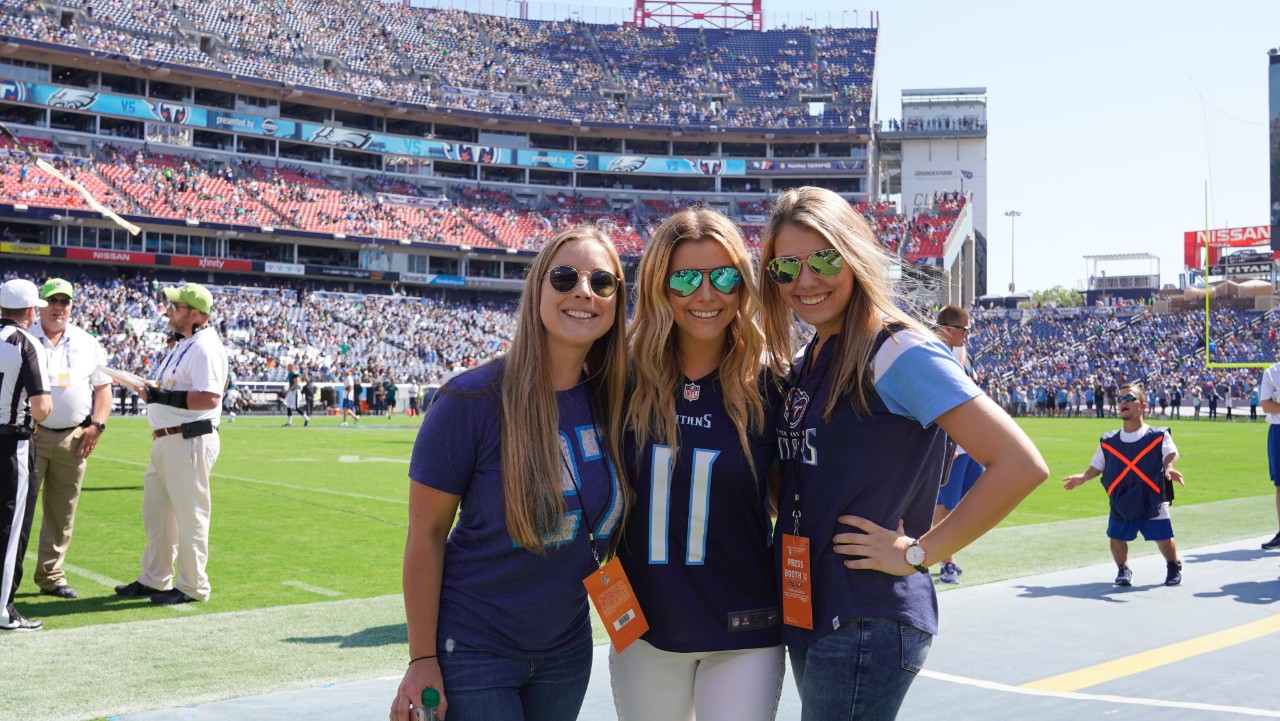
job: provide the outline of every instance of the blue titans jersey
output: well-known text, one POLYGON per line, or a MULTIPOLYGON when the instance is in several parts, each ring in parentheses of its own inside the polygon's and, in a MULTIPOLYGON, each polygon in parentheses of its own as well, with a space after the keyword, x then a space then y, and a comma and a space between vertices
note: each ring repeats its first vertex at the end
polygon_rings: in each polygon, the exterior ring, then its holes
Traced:
MULTIPOLYGON (((637 501, 629 515, 619 555, 651 629, 642 638, 655 647, 670 652, 704 652, 766 647, 781 644, 778 595, 771 548, 771 526, 767 508, 769 470, 773 446, 773 431, 767 422, 764 435, 748 435, 755 468, 753 476, 734 424, 724 411, 718 375, 713 373, 697 382, 697 398, 682 388, 676 402, 680 444, 673 464, 669 446, 651 439, 638 448, 634 437, 627 437, 628 475, 636 490, 637 501)), ((774 406, 766 394, 766 419, 771 419, 774 406)))
MULTIPOLYGON (((814 631, 784 625, 783 639, 789 647, 802 648, 855 618, 877 616, 896 620, 931 634, 937 633, 937 604, 931 577, 922 573, 901 577, 870 570, 849 570, 842 565, 847 558, 832 551, 832 536, 854 529, 837 523, 839 515, 857 515, 893 530, 903 519, 906 534, 917 538, 930 530, 943 467, 945 436, 933 422, 940 415, 981 394, 946 347, 932 337, 903 329, 891 335, 883 333, 872 361, 874 392, 869 399, 869 415, 857 416, 851 403, 842 399, 828 424, 821 416, 829 394, 836 338, 829 339, 814 359, 812 342, 798 361, 792 387, 776 420, 781 480, 777 534, 794 533, 793 511, 800 510, 799 533, 810 539, 814 631)), ((781 569, 780 553, 774 552, 779 576, 781 569)))
POLYGON ((499 361, 456 376, 437 396, 425 416, 413 452, 409 474, 414 481, 461 498, 460 512, 446 547, 438 626, 440 635, 507 657, 536 657, 558 654, 591 639, 588 601, 582 581, 596 569, 586 527, 593 524, 601 555, 619 528, 622 512, 621 486, 605 453, 590 411, 585 384, 557 393, 561 457, 560 481, 566 512, 549 534, 545 557, 516 546, 507 530, 501 470, 499 383, 502 365, 499 361))

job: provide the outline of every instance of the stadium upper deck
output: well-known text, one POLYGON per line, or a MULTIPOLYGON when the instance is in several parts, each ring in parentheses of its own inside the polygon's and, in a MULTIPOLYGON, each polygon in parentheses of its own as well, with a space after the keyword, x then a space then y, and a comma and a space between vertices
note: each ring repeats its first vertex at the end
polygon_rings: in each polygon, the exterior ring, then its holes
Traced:
MULTIPOLYGON (((445 10, 407 9, 373 1, 297 0, 279 8, 245 0, 116 2, 0 0, 0 63, 0 119, 18 126, 26 142, 90 189, 106 205, 144 227, 144 236, 130 239, 86 210, 78 196, 31 167, 17 151, 0 158, 0 215, 13 220, 8 237, 51 247, 22 249, 76 260, 248 269, 364 280, 424 279, 470 287, 515 289, 530 252, 568 225, 608 219, 622 255, 637 257, 652 226, 684 203, 704 202, 737 219, 753 242, 769 203, 759 194, 815 183, 843 192, 864 211, 870 187, 871 97, 877 34, 874 28, 749 31, 701 30, 530 21, 445 10), (823 115, 809 116, 808 101, 826 100, 823 115)), ((954 217, 939 205, 907 218, 882 205, 869 211, 885 246, 913 264, 935 257, 954 217)))
POLYGON ((406 8, 373 0, 298 0, 278 6, 243 0, 118 0, 104 5, 81 0, 3 0, 0 4, 0 34, 162 66, 185 67, 250 82, 257 78, 267 83, 415 106, 453 109, 514 118, 706 129, 717 128, 829 128, 869 132, 877 33, 876 28, 804 29, 757 31, 700 30, 534 21, 431 8, 406 8), (826 102, 821 113, 810 115, 810 101, 826 102))

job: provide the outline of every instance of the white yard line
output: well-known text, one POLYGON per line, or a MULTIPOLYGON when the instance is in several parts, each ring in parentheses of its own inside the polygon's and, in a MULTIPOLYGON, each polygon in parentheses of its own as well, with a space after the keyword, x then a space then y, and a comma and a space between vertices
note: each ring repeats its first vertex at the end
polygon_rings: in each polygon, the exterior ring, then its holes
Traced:
MULTIPOLYGON (((63 570, 72 575, 84 578, 98 584, 113 589, 119 585, 124 585, 124 582, 106 576, 65 562, 62 565, 63 570)), ((166 605, 165 607, 177 612, 189 612, 195 610, 187 604, 177 604, 175 605, 166 605)), ((38 559, 37 554, 29 550, 24 558, 34 565, 38 559)))
POLYGON ((339 597, 345 595, 338 591, 315 586, 296 580, 282 581, 283 586, 295 588, 322 596, 333 597, 339 597))
MULTIPOLYGON (((404 506, 408 505, 407 499, 397 499, 311 487, 219 473, 213 473, 212 477, 242 482, 309 492, 388 503, 404 506)), ((94 456, 108 461, 144 468, 149 464, 143 462, 104 456, 94 456)))
POLYGON ((1220 714, 1224 713, 1267 718, 1280 718, 1280 711, 1253 708, 1181 701, 1172 701, 1157 699, 1073 692, 1053 691, 1035 689, 927 670, 921 670, 919 675, 931 679, 974 687, 992 691, 1024 695, 1082 701, 1088 701, 1162 708, 1192 710, 1220 714))

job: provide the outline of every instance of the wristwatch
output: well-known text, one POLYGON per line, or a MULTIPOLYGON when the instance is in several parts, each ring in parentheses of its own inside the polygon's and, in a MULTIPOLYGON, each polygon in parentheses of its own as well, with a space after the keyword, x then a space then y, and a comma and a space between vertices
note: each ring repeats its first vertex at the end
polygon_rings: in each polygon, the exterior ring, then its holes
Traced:
POLYGON ((917 540, 912 539, 911 543, 905 552, 905 559, 907 563, 915 568, 920 573, 925 574, 929 574, 929 570, 927 566, 923 565, 925 558, 925 551, 919 544, 917 540))
POLYGON ((102 422, 93 422, 90 424, 98 429, 100 433, 105 431, 106 427, 106 423, 102 422))

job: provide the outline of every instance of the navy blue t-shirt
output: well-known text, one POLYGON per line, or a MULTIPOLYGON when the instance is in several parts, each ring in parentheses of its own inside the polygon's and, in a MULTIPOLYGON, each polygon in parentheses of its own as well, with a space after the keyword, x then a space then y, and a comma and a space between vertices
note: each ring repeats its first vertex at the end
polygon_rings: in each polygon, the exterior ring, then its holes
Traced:
MULTIPOLYGON (((931 634, 937 634, 937 604, 931 577, 923 573, 900 577, 873 570, 851 570, 842 565, 847 558, 832 550, 833 535, 856 530, 837 522, 840 515, 857 515, 894 530, 903 519, 906 534, 917 538, 930 530, 943 464, 945 437, 933 420, 981 393, 949 351, 935 338, 904 329, 886 338, 872 360, 874 387, 868 416, 857 416, 851 403, 842 399, 828 424, 822 417, 832 378, 831 362, 838 339, 828 339, 815 360, 811 343, 797 363, 796 380, 776 418, 781 479, 777 534, 794 534, 793 514, 799 490, 799 534, 810 538, 813 631, 784 625, 783 638, 789 647, 803 648, 847 621, 860 617, 888 617, 931 634)), ((775 542, 775 564, 781 577, 780 542, 775 542)))
POLYGON ((585 383, 557 394, 561 456, 561 485, 566 511, 543 557, 517 546, 507 531, 501 471, 499 386, 502 364, 491 363, 455 377, 439 394, 426 414, 414 448, 409 475, 415 481, 461 498, 460 514, 447 542, 438 624, 439 634, 500 655, 519 658, 555 655, 591 639, 588 601, 582 581, 596 569, 586 530, 587 518, 595 526, 598 549, 603 554, 621 519, 623 505, 618 477, 605 457, 602 440, 592 417, 585 383))
MULTIPOLYGON (((731 418, 726 414, 717 372, 697 381, 697 393, 680 390, 675 402, 680 442, 674 465, 667 444, 650 439, 638 448, 634 436, 628 433, 625 453, 637 500, 629 516, 619 555, 651 629, 641 638, 655 647, 668 652, 704 652, 777 646, 780 642, 777 583, 773 568, 768 507, 768 479, 773 447, 773 429, 767 426, 764 434, 748 434, 754 466, 753 474, 731 418)), ((766 395, 766 419, 773 415, 766 395)))

